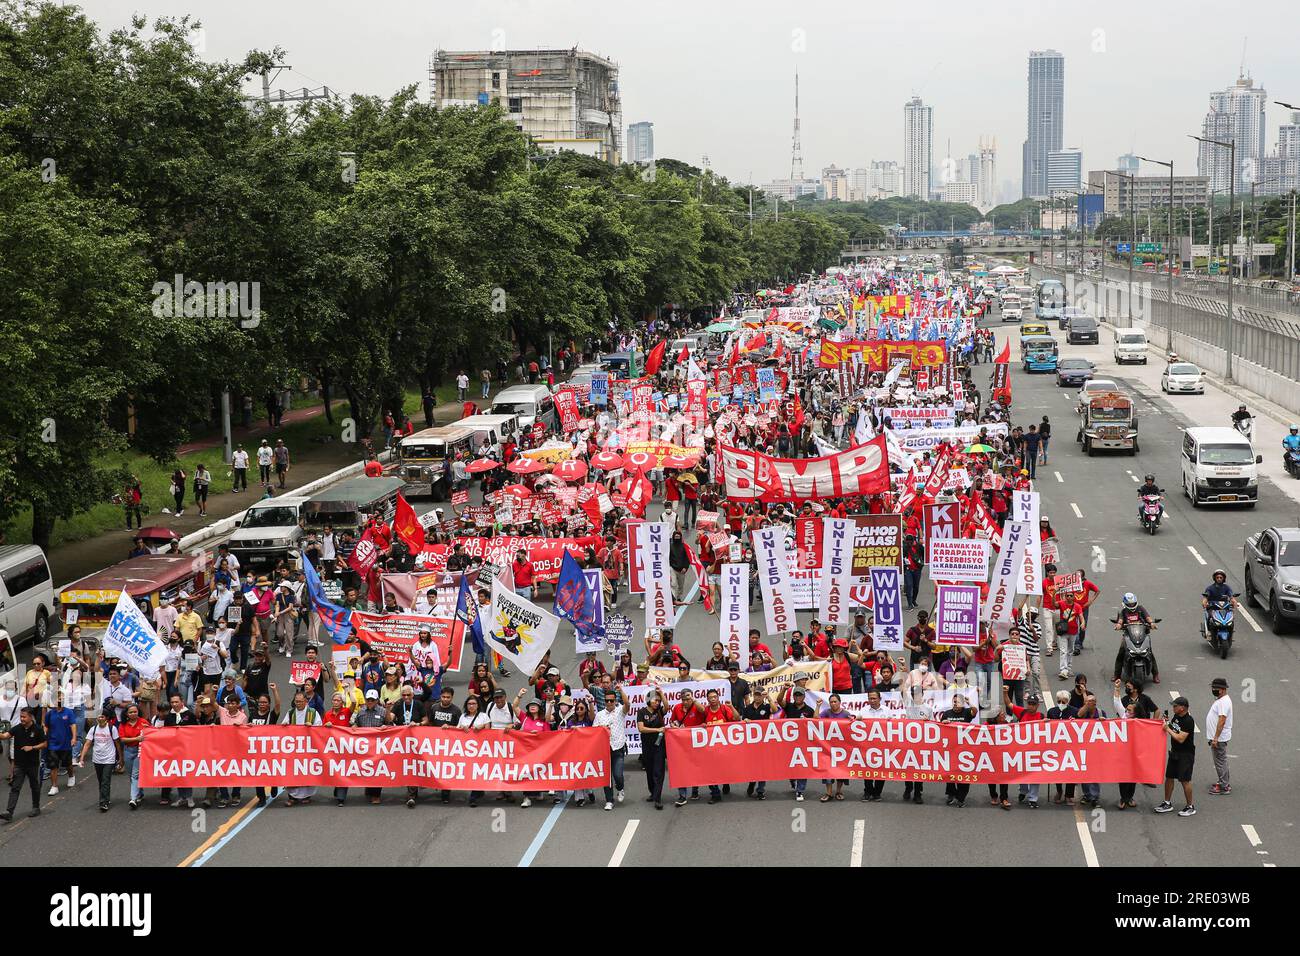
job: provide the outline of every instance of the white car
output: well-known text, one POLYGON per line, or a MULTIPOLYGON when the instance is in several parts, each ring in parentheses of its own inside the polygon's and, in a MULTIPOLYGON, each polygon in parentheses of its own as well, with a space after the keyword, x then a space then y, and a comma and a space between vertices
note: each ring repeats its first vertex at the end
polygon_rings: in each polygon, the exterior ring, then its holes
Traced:
POLYGON ((1161 390, 1168 394, 1179 392, 1201 394, 1205 391, 1202 371, 1197 365, 1186 362, 1176 362, 1168 365, 1161 375, 1161 390))

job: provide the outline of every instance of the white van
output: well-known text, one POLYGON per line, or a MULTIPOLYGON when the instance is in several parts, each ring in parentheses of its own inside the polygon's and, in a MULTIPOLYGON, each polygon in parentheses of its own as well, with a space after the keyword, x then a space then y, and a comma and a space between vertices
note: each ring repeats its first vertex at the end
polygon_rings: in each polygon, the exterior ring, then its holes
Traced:
POLYGON ((44 643, 48 639, 52 616, 58 606, 53 589, 51 572, 43 550, 35 545, 0 546, 0 629, 8 632, 16 643, 31 635, 37 643, 44 643))
POLYGON ((503 389, 494 399, 491 408, 491 413, 517 416, 521 428, 530 427, 534 422, 541 421, 547 429, 554 428, 557 423, 557 415, 550 390, 544 385, 530 385, 520 384, 503 389))
POLYGON ((517 438, 520 428, 519 417, 514 414, 480 414, 467 417, 454 423, 455 427, 470 429, 473 433, 470 444, 472 456, 479 457, 485 439, 489 444, 489 454, 500 454, 501 444, 506 435, 514 434, 517 438))
POLYGON ((1113 357, 1116 364, 1124 364, 1129 362, 1147 364, 1148 358, 1147 339, 1144 331, 1139 328, 1117 328, 1114 333, 1115 339, 1114 344, 1113 357))
POLYGON ((1181 458, 1183 491, 1195 506, 1207 503, 1243 503, 1252 508, 1258 500, 1258 464, 1262 463, 1262 456, 1256 455, 1250 441, 1232 427, 1191 427, 1185 431, 1181 458))

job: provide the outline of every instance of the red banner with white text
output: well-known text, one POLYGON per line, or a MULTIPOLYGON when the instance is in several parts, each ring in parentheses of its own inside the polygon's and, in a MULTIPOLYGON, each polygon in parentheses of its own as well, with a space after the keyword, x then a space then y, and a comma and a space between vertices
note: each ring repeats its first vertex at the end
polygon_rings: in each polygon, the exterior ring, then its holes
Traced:
POLYGON ((140 748, 140 785, 149 787, 280 786, 396 787, 416 786, 454 790, 531 791, 587 789, 605 786, 610 780, 608 731, 597 727, 537 734, 484 730, 476 732, 421 726, 374 729, 349 729, 315 726, 269 726, 247 727, 206 726, 147 729, 140 748))
POLYGON ((769 502, 815 500, 837 497, 879 494, 889 490, 890 486, 886 440, 883 434, 863 444, 832 455, 803 459, 780 459, 757 452, 720 445, 727 498, 769 502))
POLYGON ((689 787, 757 780, 807 778, 953 782, 973 784, 1064 783, 1160 783, 1164 773, 1164 729, 1158 720, 1045 720, 1008 724, 958 724, 906 719, 854 720, 811 719, 738 722, 667 730, 667 757, 674 787, 689 787))
MULTIPOLYGON (((526 551, 527 559, 533 566, 534 576, 537 582, 551 582, 558 578, 563 552, 567 550, 579 559, 584 558, 587 548, 599 548, 604 543, 600 536, 588 536, 573 538, 548 538, 536 536, 499 536, 490 538, 480 537, 457 537, 453 543, 463 545, 467 557, 480 557, 486 562, 499 567, 508 566, 514 561, 516 551, 521 548, 526 551)), ((425 570, 431 572, 444 571, 450 548, 446 545, 434 545, 421 552, 419 556, 425 563, 425 570)))
POLYGON ((433 644, 437 646, 441 663, 453 672, 460 671, 464 639, 464 625, 451 618, 416 614, 373 614, 353 610, 352 619, 358 638, 383 655, 384 660, 389 663, 410 664, 410 646, 417 641, 420 628, 430 629, 433 644))

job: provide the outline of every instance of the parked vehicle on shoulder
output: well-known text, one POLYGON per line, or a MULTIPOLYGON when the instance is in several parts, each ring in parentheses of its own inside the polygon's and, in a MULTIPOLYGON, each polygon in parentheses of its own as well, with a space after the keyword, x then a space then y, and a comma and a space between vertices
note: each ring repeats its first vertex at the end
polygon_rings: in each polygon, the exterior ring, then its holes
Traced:
POLYGON ((6 631, 17 642, 30 636, 38 643, 46 641, 57 605, 54 594, 50 569, 44 551, 36 545, 0 545, 0 630, 6 631))

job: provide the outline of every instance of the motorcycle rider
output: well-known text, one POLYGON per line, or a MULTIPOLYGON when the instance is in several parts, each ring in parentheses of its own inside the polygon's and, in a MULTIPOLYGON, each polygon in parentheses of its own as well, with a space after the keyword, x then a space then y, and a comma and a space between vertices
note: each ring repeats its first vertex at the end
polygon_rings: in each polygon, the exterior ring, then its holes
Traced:
POLYGON ((1227 582, 1226 572, 1221 569, 1215 569, 1212 575, 1212 583, 1204 590, 1202 598, 1202 605, 1205 618, 1205 629, 1204 638, 1210 641, 1210 629, 1209 608, 1212 603, 1222 600, 1228 601, 1234 609, 1241 607, 1227 582))
MULTIPOLYGON (((1122 631, 1125 625, 1139 622, 1144 624, 1153 632, 1157 627, 1155 621, 1143 606, 1138 603, 1136 595, 1127 591, 1123 596, 1123 605, 1114 619, 1115 630, 1122 631)), ((1121 639, 1115 662, 1114 679, 1119 680, 1123 672, 1123 667, 1127 652, 1126 643, 1121 639)), ((1160 683, 1158 663, 1154 654, 1154 646, 1152 641, 1150 653, 1153 679, 1156 684, 1160 683)))
POLYGON ((1251 415, 1248 411, 1246 405, 1242 404, 1231 416, 1233 426, 1244 433, 1245 430, 1241 424, 1245 421, 1247 429, 1253 424, 1251 415))
POLYGON ((1300 427, 1294 424, 1289 426, 1289 434, 1282 439, 1283 451, 1283 462, 1285 466, 1287 453, 1293 451, 1300 453, 1300 427))
POLYGON ((1147 474, 1142 485, 1136 490, 1139 498, 1138 517, 1141 522, 1143 517, 1142 500, 1146 495, 1163 495, 1165 489, 1158 487, 1155 483, 1155 476, 1152 474, 1147 474))

